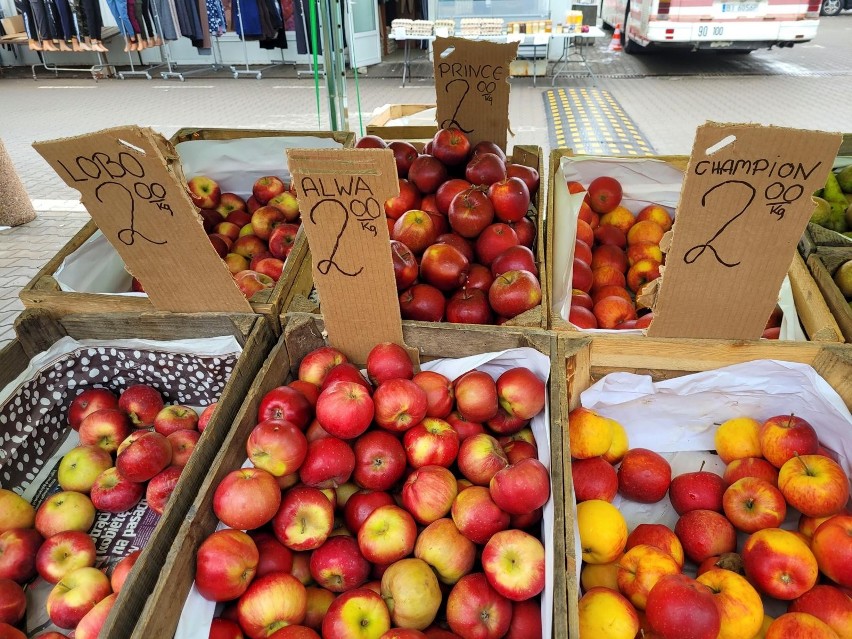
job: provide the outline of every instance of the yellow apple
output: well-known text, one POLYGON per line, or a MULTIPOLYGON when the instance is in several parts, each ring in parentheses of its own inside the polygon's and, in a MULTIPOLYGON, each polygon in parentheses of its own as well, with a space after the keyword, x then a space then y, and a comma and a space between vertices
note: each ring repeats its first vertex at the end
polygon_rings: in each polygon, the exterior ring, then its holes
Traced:
POLYGON ((709 587, 713 593, 720 616, 721 626, 717 639, 740 639, 754 636, 761 628, 764 616, 763 604, 760 596, 751 584, 743 577, 729 570, 714 568, 697 577, 697 581, 709 587))
POLYGON ((587 592, 593 588, 598 587, 608 588, 614 590, 618 590, 617 577, 618 565, 621 555, 613 561, 603 564, 596 564, 584 563, 581 573, 581 584, 584 591, 587 592))
POLYGON ((608 502, 601 500, 588 500, 577 505, 577 521, 582 550, 583 560, 590 564, 603 564, 612 562, 623 552, 628 534, 626 521, 618 509, 608 502))
POLYGON ((666 552, 656 547, 645 544, 641 544, 628 550, 619 561, 619 568, 617 574, 617 579, 619 590, 638 610, 644 610, 651 590, 663 576, 680 574, 681 569, 674 558, 666 552))
POLYGON ((721 424, 716 431, 714 438, 716 450, 722 461, 728 464, 733 460, 752 457, 762 457, 762 450, 759 436, 761 424, 755 420, 747 417, 740 417, 728 420, 721 424))
POLYGON ((614 421, 586 408, 580 407, 570 412, 568 418, 570 451, 573 458, 583 459, 601 456, 608 452, 613 442, 614 421))
POLYGON ((639 631, 640 626, 638 616, 636 611, 627 599, 617 592, 606 588, 593 588, 582 597, 579 602, 579 639, 634 639, 639 631))
POLYGON ((610 420, 613 428, 613 434, 612 443, 607 451, 603 456, 603 459, 614 465, 621 461, 629 448, 629 442, 627 434, 625 430, 621 424, 614 420, 610 420))

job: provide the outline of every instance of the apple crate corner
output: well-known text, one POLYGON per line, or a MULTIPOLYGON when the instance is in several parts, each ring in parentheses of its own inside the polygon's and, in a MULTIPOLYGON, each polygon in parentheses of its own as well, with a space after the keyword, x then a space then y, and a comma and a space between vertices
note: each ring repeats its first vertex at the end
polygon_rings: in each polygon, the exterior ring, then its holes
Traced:
POLYGON ((428 110, 437 108, 435 104, 388 104, 376 110, 366 125, 366 134, 375 135, 389 141, 394 140, 404 140, 409 141, 418 140, 427 141, 433 137, 438 129, 437 122, 429 124, 412 124, 388 125, 391 121, 409 117, 428 110))
MULTIPOLYGON (((543 150, 538 145, 514 145, 511 157, 513 162, 536 169, 539 173, 540 179, 539 189, 534 199, 535 211, 534 219, 536 226, 535 251, 536 265, 539 271, 542 298, 539 306, 523 313, 508 321, 502 326, 541 329, 547 328, 547 310, 550 306, 548 284, 550 267, 547 256, 545 227, 546 223, 544 189, 547 182, 543 150)), ((312 283, 312 262, 310 250, 305 239, 306 258, 298 262, 298 270, 293 276, 294 285, 289 296, 289 304, 285 306, 282 316, 292 313, 321 313, 320 303, 315 299, 312 283)), ((389 142, 398 139, 410 142, 421 151, 424 143, 402 138, 389 137, 385 140, 389 142)))
MULTIPOLYGON (((17 337, 0 351, 0 389, 14 380, 28 367, 31 358, 48 349, 65 336, 78 340, 112 340, 143 339, 163 342, 186 339, 234 337, 243 349, 219 398, 217 407, 174 491, 171 499, 137 562, 138 568, 130 572, 114 608, 118 617, 134 618, 152 589, 167 552, 212 462, 225 438, 250 386, 275 340, 275 336, 265 318, 247 314, 198 314, 188 315, 157 313, 72 314, 62 315, 42 309, 28 309, 21 314, 15 324, 17 337)), ((107 627, 103 636, 113 636, 107 627)))
MULTIPOLYGON (((852 345, 809 342, 741 341, 648 338, 638 340, 625 336, 613 336, 602 339, 585 336, 579 339, 560 332, 558 337, 554 367, 562 369, 553 376, 564 384, 551 404, 560 404, 553 412, 562 416, 563 427, 567 429, 570 411, 580 406, 580 394, 609 373, 626 372, 649 376, 655 382, 751 361, 769 359, 810 365, 839 394, 846 406, 852 409, 852 345)), ((575 538, 576 508, 568 436, 563 432, 563 468, 566 524, 566 533, 568 636, 579 637, 579 602, 580 590, 575 574, 583 559, 575 553, 580 541, 575 538)))
MULTIPOLYGON (((170 569, 152 571, 157 581, 147 602, 139 601, 138 616, 111 615, 111 637, 141 639, 173 636, 182 612, 184 601, 194 582, 196 553, 200 545, 216 528, 218 521, 213 509, 213 495, 220 481, 230 472, 241 467, 246 458, 246 442, 256 423, 257 412, 262 398, 267 392, 295 378, 302 357, 326 343, 322 318, 304 313, 292 313, 286 317, 283 334, 272 350, 249 391, 228 435, 187 513, 175 540, 161 565, 170 569)), ((402 322, 405 344, 418 350, 422 361, 435 359, 464 357, 512 348, 530 347, 551 358, 551 371, 549 387, 552 425, 560 423, 558 388, 564 388, 564 380, 560 381, 560 367, 553 365, 556 343, 553 334, 540 330, 407 322, 402 322)), ((574 578, 566 575, 564 542, 566 538, 563 487, 562 430, 551 426, 551 488, 555 508, 553 538, 554 550, 553 639, 569 636, 566 590, 566 581, 574 578)))
MULTIPOLYGON (((26 308, 41 308, 60 313, 149 313, 157 311, 147 297, 63 291, 54 277, 59 267, 97 232, 98 228, 94 221, 90 220, 39 271, 28 284, 23 287, 19 295, 26 308)), ((309 258, 306 239, 300 230, 278 282, 273 288, 257 291, 249 301, 254 312, 267 318, 269 324, 276 332, 280 331, 279 318, 281 311, 287 309, 296 295, 310 293, 310 288, 305 289, 303 280, 298 279, 302 262, 309 258)), ((308 136, 322 138, 330 138, 347 148, 354 145, 354 134, 350 132, 294 131, 247 129, 184 128, 177 131, 169 140, 173 145, 183 142, 201 140, 227 140, 243 138, 308 136)))
MULTIPOLYGON (((801 257, 795 254, 788 272, 794 300, 799 319, 809 340, 816 342, 842 342, 846 341, 816 283, 801 257)), ((564 319, 553 309, 554 289, 553 274, 557 267, 554 263, 555 255, 554 243, 555 196, 557 189, 566 187, 561 182, 561 159, 575 155, 572 150, 563 148, 551 150, 549 165, 546 226, 544 240, 546 248, 546 262, 549 269, 545 286, 547 290, 546 297, 548 304, 543 308, 548 328, 568 337, 580 337, 588 334, 577 328, 564 319)), ((672 156, 648 156, 644 158, 663 161, 682 171, 686 170, 689 160, 688 156, 670 155, 672 156)), ((595 334, 596 338, 608 339, 611 335, 606 334, 595 334)), ((848 136, 850 145, 852 143, 852 136, 848 136)), ((625 157, 623 159, 638 159, 635 157, 625 157)))
POLYGON ((843 295, 833 278, 838 269, 843 263, 852 260, 852 246, 848 247, 818 247, 807 259, 807 265, 824 299, 835 319, 843 336, 847 342, 852 342, 852 308, 843 295))

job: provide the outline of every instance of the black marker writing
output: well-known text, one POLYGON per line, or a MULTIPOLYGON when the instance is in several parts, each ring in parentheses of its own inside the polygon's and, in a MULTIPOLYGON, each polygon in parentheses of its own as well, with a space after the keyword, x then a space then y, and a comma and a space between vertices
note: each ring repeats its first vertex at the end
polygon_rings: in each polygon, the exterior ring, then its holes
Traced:
POLYGON ((683 259, 686 263, 691 264, 701 257, 704 252, 709 249, 717 261, 725 267, 732 268, 740 264, 740 261, 733 262, 722 259, 717 250, 713 245, 714 241, 719 238, 732 223, 744 214, 754 200, 756 193, 756 189, 749 183, 739 180, 730 180, 715 185, 708 190, 702 197, 701 202, 702 206, 706 208, 707 200, 708 196, 712 194, 718 189, 727 188, 731 188, 735 185, 742 185, 750 192, 746 202, 740 211, 723 224, 709 240, 703 244, 697 245, 686 252, 683 259))

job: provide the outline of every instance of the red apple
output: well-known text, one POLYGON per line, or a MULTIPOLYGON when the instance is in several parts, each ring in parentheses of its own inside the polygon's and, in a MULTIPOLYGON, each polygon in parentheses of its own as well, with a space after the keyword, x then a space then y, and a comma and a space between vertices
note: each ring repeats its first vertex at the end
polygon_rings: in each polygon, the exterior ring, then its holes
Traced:
POLYGON ((457 485, 455 477, 446 467, 434 465, 427 465, 415 471, 409 475, 402 489, 402 504, 420 524, 429 524, 447 515, 457 495, 457 485))
MULTIPOLYGON (((35 529, 14 528, 0 532, 0 579, 8 579, 23 584, 31 580, 37 573, 37 555, 44 541, 42 537, 35 529)), ((75 535, 79 533, 59 533, 66 535, 75 535)))
POLYGON ((451 509, 451 515, 454 523, 460 532, 467 538, 477 544, 485 544, 496 533, 509 527, 510 516, 495 503, 488 489, 480 486, 473 486, 458 493, 451 509))
POLYGON ((420 210, 411 210, 406 212, 395 222, 391 238, 403 243, 416 255, 422 254, 426 248, 434 243, 439 234, 433 220, 427 212, 420 210))
POLYGON ((525 639, 529 638, 536 639, 542 637, 542 624, 540 606, 535 599, 513 603, 512 620, 508 631, 503 639, 525 639))
POLYGON ((442 293, 434 287, 427 284, 417 284, 402 293, 400 297, 400 307, 402 318, 420 321, 438 322, 443 319, 446 302, 442 293))
POLYGON ((596 213, 603 214, 608 213, 614 209, 620 204, 622 197, 622 188, 620 183, 616 179, 606 176, 601 176, 591 181, 588 186, 589 205, 596 213))
POLYGON ((506 179, 507 173, 505 161, 495 154, 488 152, 478 153, 468 162, 465 171, 465 178, 474 185, 481 186, 489 186, 494 183, 506 179))
POLYGON ((480 371, 473 370, 466 373, 455 380, 454 389, 458 411, 466 419, 471 421, 482 422, 495 416, 498 408, 498 400, 496 383, 488 374, 480 371))
POLYGON ((721 625, 720 613, 710 588, 683 574, 662 576, 649 592, 645 610, 648 623, 653 631, 664 639, 674 639, 688 636, 697 639, 717 639, 721 625))
POLYGON ((298 375, 299 380, 311 383, 319 387, 322 385, 327 375, 335 366, 348 361, 345 355, 337 349, 329 346, 325 346, 314 350, 307 354, 302 360, 299 366, 298 375))
POLYGON ((98 639, 98 638, 110 612, 117 599, 118 594, 111 594, 102 600, 97 604, 84 616, 75 629, 74 634, 75 639, 98 639))
POLYGON ((516 222, 524 218, 530 205, 530 192, 525 182, 518 177, 507 177, 506 179, 491 184, 488 191, 489 197, 492 201, 496 217, 503 222, 516 222))
POLYGON ((355 456, 351 447, 344 440, 329 436, 309 442, 307 455, 299 471, 302 482, 310 486, 321 488, 335 487, 347 482, 353 473, 355 465, 355 456))
POLYGON ((316 417, 322 427, 333 436, 345 439, 353 439, 363 433, 372 421, 374 413, 374 403, 368 391, 360 384, 352 382, 341 381, 322 391, 318 399, 316 409, 316 417))
POLYGON ((299 228, 297 225, 286 223, 275 226, 268 239, 268 245, 270 256, 281 260, 285 260, 294 247, 299 228))
POLYGON ((394 141, 387 145, 393 152, 399 178, 405 178, 408 174, 411 165, 418 156, 418 152, 414 146, 407 142, 401 141, 394 141))
POLYGON ((436 204, 439 212, 444 215, 448 215, 450 210, 450 206, 455 196, 464 191, 469 190, 472 185, 466 180, 460 179, 450 179, 442 184, 438 189, 435 195, 436 204))
POLYGON ((119 399, 119 409, 128 414, 134 426, 138 428, 146 428, 152 426, 157 415, 164 407, 163 399, 160 393, 152 387, 144 384, 138 384, 129 387, 122 393, 119 399))
POLYGON ((310 573, 318 584, 322 587, 337 593, 348 591, 358 587, 366 582, 370 571, 370 565, 361 553, 358 542, 352 537, 346 536, 336 536, 330 538, 310 555, 310 573))
POLYGON ((319 489, 305 486, 297 486, 287 491, 282 498, 281 505, 272 522, 274 532, 279 541, 291 550, 298 551, 314 550, 323 544, 329 536, 334 526, 334 509, 328 498, 319 489))
POLYGON ((128 511, 134 507, 141 499, 145 492, 145 485, 141 482, 135 482, 128 479, 116 468, 109 468, 97 478, 90 491, 90 496, 93 505, 97 510, 112 513, 118 513, 128 511))
POLYGON ((505 636, 509 628, 512 614, 512 606, 509 600, 502 596, 492 588, 484 574, 474 573, 462 577, 449 594, 447 601, 447 619, 451 629, 461 636, 482 639, 498 639, 505 636))
POLYGON ((418 189, 422 193, 426 194, 435 193, 440 186, 447 180, 447 169, 441 161, 434 157, 427 155, 419 155, 412 163, 408 173, 408 178, 418 189))
MULTIPOLYGON (((95 508, 89 498, 85 494, 68 491, 64 491, 51 494, 39 507, 35 513, 34 524, 35 529, 46 539, 58 533, 71 530, 85 532, 90 529, 95 519, 95 508)), ((2 500, 7 502, 4 506, 9 505, 7 500, 2 500)))
MULTIPOLYGON (((406 459, 404 448, 397 438, 388 433, 380 431, 373 431, 363 434, 354 444, 355 464, 353 479, 360 487, 377 491, 389 490, 403 475, 405 471, 406 459)), ((401 382, 406 380, 395 380, 387 383, 401 382)))
POLYGON ((811 543, 811 547, 823 574, 844 588, 852 588, 852 516, 844 514, 834 516, 819 525, 815 531, 811 543))
POLYGON ((715 511, 705 510, 693 510, 686 513, 679 518, 674 530, 681 542, 687 557, 696 563, 700 563, 709 557, 736 551, 736 532, 732 524, 721 514, 715 511))
POLYGON ((699 471, 678 475, 672 479, 669 488, 669 497, 676 512, 680 515, 691 510, 701 509, 722 511, 722 496, 725 490, 724 482, 720 476, 714 473, 705 471, 699 471))
POLYGON ((849 481, 843 469, 837 462, 823 455, 799 455, 787 461, 779 470, 778 487, 789 505, 795 508, 804 515, 812 517, 824 517, 839 513, 849 500, 849 481))
POLYGON ((516 367, 502 373, 496 383, 497 392, 500 405, 508 414, 519 419, 528 420, 536 416, 543 410, 546 399, 546 390, 544 382, 538 379, 534 373, 525 367, 516 367))
POLYGON ((258 528, 271 520, 278 510, 281 500, 281 492, 275 478, 266 471, 255 468, 243 468, 231 472, 223 478, 215 490, 213 500, 213 509, 220 521, 233 529, 248 530, 258 528))
POLYGON ((765 480, 772 484, 777 486, 778 474, 778 470, 763 458, 743 458, 731 461, 727 466, 723 478, 724 483, 727 487, 743 477, 757 477, 765 480))
POLYGON ((807 543, 795 533, 777 528, 768 528, 752 533, 741 550, 746 575, 751 583, 761 592, 777 599, 792 600, 802 595, 813 587, 817 581, 819 570, 817 561, 807 543))
POLYGON ((417 535, 417 528, 414 520, 409 512, 395 505, 388 505, 379 507, 369 514, 360 527, 357 535, 359 547, 365 559, 371 562, 381 564, 391 564, 409 555, 413 550, 417 535))
POLYGON ((367 588, 357 588, 344 593, 336 598, 330 605, 322 622, 322 636, 329 639, 362 639, 368 637, 381 638, 391 627, 390 613, 381 595, 367 588))
POLYGON ((476 266, 474 249, 472 241, 467 239, 456 233, 443 233, 436 238, 436 243, 441 244, 447 244, 452 246, 465 256, 471 264, 471 269, 476 266))
POLYGON ((724 493, 724 513, 729 520, 737 529, 747 533, 752 533, 765 528, 773 528, 780 527, 786 516, 786 509, 787 505, 781 492, 776 487, 765 480, 753 477, 746 477, 737 481, 727 488, 724 493))
POLYGON ((17 624, 24 616, 27 607, 26 596, 21 586, 12 580, 0 578, 0 623, 9 624, 17 624))
POLYGON ((76 447, 65 454, 60 462, 57 474, 58 482, 63 490, 88 493, 97 478, 103 471, 112 466, 112 458, 109 452, 97 446, 89 445, 76 447))
POLYGON ((214 402, 206 407, 202 412, 199 417, 197 428, 200 433, 203 433, 212 417, 215 411, 218 402, 214 402))
POLYGON ((519 241, 519 244, 531 249, 533 248, 536 236, 536 225, 530 218, 525 217, 516 222, 510 222, 508 225, 515 231, 519 241))
MULTIPOLYGON (((346 382, 355 383, 363 387, 367 392, 371 394, 373 389, 371 385, 364 377, 356 366, 350 362, 346 362, 336 366, 329 372, 320 388, 320 394, 337 382, 346 382)), ((318 394, 317 400, 320 399, 318 394)))
POLYGON ((538 269, 535 263, 535 257, 531 250, 524 246, 517 245, 509 248, 504 251, 495 258, 491 264, 491 269, 492 275, 496 278, 508 271, 517 270, 526 271, 538 277, 538 269))
POLYGON ((401 242, 395 240, 391 240, 391 251, 397 290, 401 291, 411 286, 416 280, 419 274, 419 267, 416 259, 409 249, 401 242))
POLYGON ((358 139, 358 140, 355 144, 355 148, 374 148, 383 149, 389 147, 381 137, 374 135, 365 135, 358 139))
POLYGON ((344 519, 347 527, 352 534, 356 535, 364 521, 374 510, 381 506, 395 504, 393 499, 387 492, 376 492, 365 490, 361 490, 352 495, 344 507, 344 519))
POLYGON ((814 428, 804 419, 791 415, 781 415, 770 418, 763 423, 759 432, 759 440, 764 457, 777 468, 781 468, 787 461, 797 455, 812 455, 817 453, 819 442, 814 428))
POLYGON ((421 195, 416 186, 406 179, 398 179, 399 190, 399 194, 386 200, 384 204, 384 208, 386 215, 389 220, 395 220, 402 216, 407 211, 419 209, 421 204, 421 195))
POLYGON ((172 405, 164 408, 156 415, 154 422, 154 430, 162 435, 167 436, 174 432, 181 430, 196 430, 198 421, 198 414, 191 408, 178 405, 172 405))
POLYGON ((520 164, 510 163, 506 165, 507 173, 508 178, 517 177, 524 181, 532 197, 538 191, 540 180, 539 172, 534 168, 520 164))
POLYGON ((788 608, 788 612, 806 613, 816 617, 831 627, 841 639, 848 639, 852 632, 852 600, 838 588, 826 585, 818 585, 813 588, 795 600, 791 602, 788 608))
POLYGON ((170 464, 172 455, 171 445, 165 436, 157 432, 147 432, 118 453, 116 460, 116 468, 123 478, 131 482, 144 482, 149 480, 170 464))
POLYGON ((106 389, 100 388, 92 388, 83 391, 74 398, 69 406, 68 411, 68 421, 71 427, 75 430, 79 430, 80 425, 84 418, 95 411, 105 409, 118 409, 118 399, 113 393, 106 389))
POLYGON ((172 451, 171 465, 181 467, 186 466, 193 451, 199 440, 201 435, 198 431, 186 430, 181 430, 173 433, 167 437, 172 451))
POLYGON ((252 188, 252 195, 259 204, 264 205, 270 200, 279 195, 287 190, 285 183, 279 178, 275 176, 265 176, 258 179, 254 184, 252 188))
POLYGON ((93 412, 86 416, 79 425, 80 444, 86 446, 92 445, 97 446, 108 453, 116 452, 119 446, 130 434, 131 424, 130 419, 121 411, 113 409, 102 409, 93 412))
POLYGON ((489 302, 496 313, 506 318, 512 318, 539 305, 541 301, 541 287, 536 277, 528 271, 507 271, 496 278, 489 291, 489 302))
POLYGON ((450 201, 447 217, 450 225, 454 232, 465 238, 476 238, 492 223, 494 216, 493 204, 486 194, 472 187, 459 193, 450 201))
POLYGON ((545 504, 550 497, 550 481, 549 474, 545 466, 536 459, 525 459, 516 464, 510 465, 498 471, 492 478, 489 485, 489 489, 493 500, 501 509, 510 514, 521 515, 529 513, 545 504))
POLYGON ((87 613, 110 594, 110 586, 109 579, 99 570, 93 567, 83 567, 66 574, 54 587, 48 596, 46 604, 47 613, 52 623, 61 628, 71 629, 76 627, 87 613))
POLYGON ((461 443, 458 455, 458 463, 459 469, 466 478, 477 485, 488 486, 494 475, 508 465, 507 456, 496 439, 484 433, 469 435, 461 443))
POLYGON ((311 383, 296 379, 288 384, 288 386, 300 392, 308 401, 312 408, 314 409, 321 389, 316 385, 311 383))
POLYGON ((471 147, 470 142, 466 134, 456 128, 450 128, 446 129, 439 129, 432 141, 432 155, 444 164, 448 166, 455 166, 461 164, 466 161, 470 153, 471 147))
POLYGON ((433 244, 424 250, 420 264, 420 276, 427 283, 443 291, 451 291, 463 285, 467 278, 469 263, 466 257, 454 247, 448 244, 433 244))
POLYGON ((612 465, 607 462, 600 456, 586 459, 573 460, 571 464, 572 477, 576 499, 578 503, 588 500, 597 499, 612 502, 618 490, 618 480, 616 472, 612 465))
POLYGON ((496 223, 489 226, 483 230, 477 239, 476 244, 476 252, 479 262, 487 266, 491 266, 492 262, 501 254, 508 249, 514 246, 519 246, 519 241, 517 235, 513 229, 506 224, 502 223, 496 223))
MULTIPOLYGON (((310 422, 313 415, 312 407, 304 395, 297 390, 286 386, 280 386, 266 393, 260 403, 258 410, 257 421, 262 422, 268 420, 284 420, 289 422, 303 430, 310 422)), ((333 367, 329 367, 323 374, 323 381, 328 373, 333 367)), ((300 368, 300 380, 302 368, 304 361, 300 368)), ((310 353, 306 358, 310 357, 310 353)))
POLYGON ((453 384, 444 375, 431 371, 423 371, 413 376, 412 381, 425 392, 427 400, 427 407, 426 416, 430 417, 445 418, 449 415, 453 408, 454 396, 453 384))
POLYGON ((448 322, 467 324, 493 324, 494 317, 485 292, 479 289, 466 287, 459 290, 451 297, 446 306, 446 318, 448 322))
POLYGON ((292 575, 285 573, 272 573, 254 580, 239 600, 237 606, 239 625, 251 639, 265 639, 281 628, 300 623, 304 618, 306 612, 307 598, 305 587, 292 575))
POLYGON ((198 207, 204 209, 214 209, 220 204, 221 194, 221 190, 218 184, 210 178, 205 176, 196 176, 187 181, 187 187, 194 204, 198 207))
POLYGON ((96 550, 94 542, 87 533, 78 531, 65 531, 56 534, 46 540, 31 557, 34 562, 34 566, 40 576, 49 583, 57 583, 67 574, 78 568, 94 566, 96 559, 96 550))
POLYGON ((625 455, 618 471, 619 491, 626 498, 643 503, 654 503, 660 501, 665 496, 671 482, 671 468, 668 462, 660 455, 650 450, 642 448, 629 449, 625 455))
POLYGON ((684 552, 682 544, 675 533, 665 525, 659 524, 643 524, 639 525, 629 534, 624 548, 625 552, 636 546, 644 544, 660 549, 672 557, 681 568, 684 563, 684 552))
POLYGON ((182 471, 182 467, 176 466, 169 466, 150 480, 146 489, 146 498, 149 508, 159 515, 162 515, 171 495, 176 487, 182 471))
POLYGON ((455 461, 459 448, 458 435, 449 423, 438 418, 426 418, 405 433, 403 443, 409 464, 416 469, 428 465, 436 465, 448 467, 455 461))
POLYGON ((226 601, 238 598, 245 592, 254 577, 259 560, 259 554, 256 544, 246 533, 231 529, 223 529, 212 534, 201 543, 197 552, 195 585, 202 597, 211 601, 226 601))

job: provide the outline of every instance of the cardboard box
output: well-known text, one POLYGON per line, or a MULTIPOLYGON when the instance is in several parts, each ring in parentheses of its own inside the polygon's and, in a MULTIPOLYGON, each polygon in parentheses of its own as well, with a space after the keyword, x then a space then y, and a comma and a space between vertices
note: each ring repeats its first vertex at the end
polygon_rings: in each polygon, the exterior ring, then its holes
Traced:
MULTIPOLYGON (((298 363, 305 354, 325 344, 323 321, 317 317, 296 314, 288 317, 282 337, 272 351, 248 394, 234 425, 192 507, 193 516, 187 518, 164 563, 169 569, 158 574, 158 583, 147 602, 134 616, 111 615, 113 636, 137 639, 172 636, 179 620, 185 599, 193 583, 196 551, 201 542, 216 529, 217 520, 212 508, 213 492, 223 476, 242 465, 246 457, 245 442, 256 423, 258 404, 265 393, 291 379, 298 371, 298 363)), ((466 327, 403 322, 404 342, 418 349, 422 361, 445 358, 457 358, 514 348, 529 347, 549 356, 554 345, 553 337, 545 332, 477 326, 466 327)), ((560 429, 551 427, 550 462, 554 506, 553 537, 553 626, 552 639, 567 637, 566 585, 574 578, 565 573, 563 544, 566 532, 563 527, 563 443, 560 429)), ((551 376, 550 385, 554 396, 563 383, 551 376)), ((559 414, 553 412, 550 421, 551 425, 561 423, 559 414)))
MULTIPOLYGON (((513 162, 534 168, 539 172, 541 181, 538 192, 533 200, 535 210, 534 215, 537 231, 535 253, 542 293, 542 301, 539 307, 530 310, 508 321, 505 326, 544 328, 548 319, 549 302, 547 285, 549 267, 547 261, 545 224, 549 223, 544 216, 544 204, 543 189, 546 179, 543 153, 540 147, 528 145, 514 145, 511 157, 513 162)), ((291 298, 291 302, 284 312, 307 312, 314 313, 321 312, 315 293, 309 289, 305 292, 305 285, 312 281, 312 259, 309 247, 307 257, 302 261, 298 273, 293 274, 294 282, 298 283, 291 298)), ((413 142, 414 147, 422 148, 422 142, 413 142)))
MULTIPOLYGON (((690 339, 654 339, 638 340, 616 335, 610 339, 568 339, 560 334, 557 349, 557 365, 564 367, 566 386, 561 393, 563 418, 580 405, 580 394, 609 373, 624 372, 650 376, 650 381, 656 382, 732 365, 767 359, 808 364, 836 391, 847 407, 852 407, 852 358, 847 347, 839 345, 788 342, 782 343, 768 341, 754 342, 690 339)), ((566 555, 568 587, 568 637, 579 637, 578 599, 580 594, 572 575, 577 575, 581 562, 575 531, 575 497, 571 479, 570 456, 565 453, 565 469, 566 555)), ((732 394, 720 405, 736 406, 736 398, 732 394)), ((654 414, 642 413, 649 426, 655 423, 654 414)), ((782 394, 779 398, 778 413, 786 413, 782 394)))
MULTIPOLYGON (((546 311, 549 328, 576 337, 585 334, 593 334, 597 337, 609 338, 615 333, 598 331, 584 333, 564 319, 554 305, 560 292, 555 290, 555 275, 565 262, 566 245, 572 245, 576 237, 576 230, 566 233, 557 232, 555 220, 560 217, 559 211, 567 206, 565 198, 565 178, 561 169, 562 157, 570 157, 574 155, 569 149, 556 149, 551 152, 547 209, 549 213, 546 223, 546 243, 548 271, 547 294, 550 305, 546 311)), ((808 338, 815 341, 841 342, 845 340, 817 288, 813 278, 796 255, 788 271, 797 318, 790 315, 789 319, 797 323, 800 321, 808 338)), ((680 171, 684 171, 689 163, 688 156, 655 156, 649 159, 661 161, 680 171)), ((615 161, 636 159, 635 158, 608 158, 615 161)))
POLYGON ((415 140, 422 140, 427 141, 433 138, 437 130, 437 122, 429 124, 387 124, 393 121, 405 119, 427 110, 436 108, 434 104, 399 104, 397 105, 387 105, 378 108, 366 125, 366 134, 371 135, 376 135, 387 141, 402 140, 410 141, 415 140))
POLYGON ((22 15, 15 15, 8 18, 4 18, 0 19, 0 25, 1 23, 6 36, 8 36, 25 33, 24 21, 22 15))
MULTIPOLYGON (((93 221, 86 224, 36 275, 20 292, 20 296, 27 308, 44 308, 62 313, 77 312, 150 312, 156 309, 149 297, 81 292, 66 292, 61 289, 54 276, 64 261, 91 239, 98 227, 93 221)), ((274 288, 257 292, 250 301, 252 310, 256 313, 266 316, 274 329, 278 330, 278 318, 282 310, 287 308, 293 296, 304 291, 293 290, 294 275, 307 254, 307 243, 300 232, 293 250, 287 260, 281 277, 274 288)), ((332 139, 344 146, 353 146, 355 135, 349 132, 339 133, 300 131, 279 131, 224 129, 180 129, 171 139, 173 144, 202 140, 233 140, 268 137, 299 137, 306 136, 332 139)), ((182 282, 174 282, 167 271, 160 275, 160 282, 166 281, 160 292, 168 294, 172 300, 183 301, 185 288, 182 282)), ((222 261, 213 260, 213 266, 218 268, 222 261)), ((199 300, 202 310, 206 301, 199 300)))
MULTIPOLYGON (((112 567, 136 545, 145 547, 115 606, 118 615, 134 618, 152 587, 152 575, 162 570, 163 558, 226 435, 250 385, 275 339, 265 319, 254 315, 112 314, 108 315, 76 314, 56 317, 42 310, 25 310, 15 323, 18 337, 0 352, 0 391, 11 393, 0 406, 5 424, 10 410, 14 410, 20 424, 29 424, 12 449, 6 450, 0 462, 4 488, 23 491, 39 500, 56 488, 55 466, 50 464, 71 446, 66 415, 68 405, 81 390, 91 387, 107 387, 117 393, 133 383, 148 383, 163 393, 167 402, 201 406, 219 402, 187 465, 164 512, 160 517, 140 507, 125 514, 98 513, 92 532, 103 567, 112 567), (226 345, 217 345, 219 355, 197 355, 176 340, 204 340, 197 348, 206 349, 211 339, 221 337, 234 338, 243 351, 237 356, 226 345), (14 388, 6 387, 28 369, 31 359, 42 353, 41 363, 32 375, 14 388), (23 481, 18 467, 22 456, 26 463, 23 481), (56 344, 71 337, 77 342, 56 344), (144 345, 138 342, 129 343, 124 340, 147 340, 144 345), (120 535, 101 533, 119 530, 120 535), (43 356, 52 347, 53 355, 43 356)), ((40 600, 50 591, 40 579, 28 587, 28 598, 40 600)), ((32 614, 46 620, 44 609, 33 606, 32 614)))
POLYGON ((852 247, 845 248, 837 247, 820 247, 807 258, 807 265, 827 305, 836 321, 843 336, 847 342, 852 342, 852 309, 836 284, 833 278, 839 267, 844 263, 852 259, 852 247))

